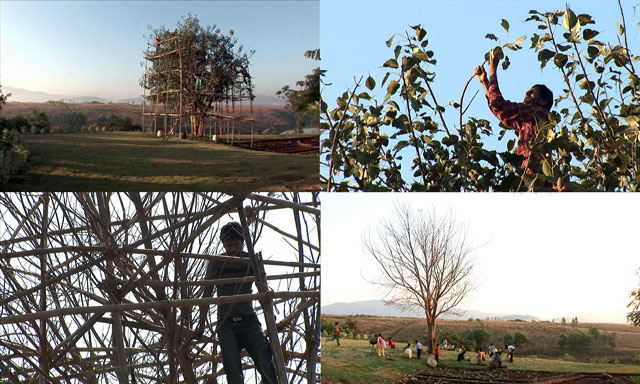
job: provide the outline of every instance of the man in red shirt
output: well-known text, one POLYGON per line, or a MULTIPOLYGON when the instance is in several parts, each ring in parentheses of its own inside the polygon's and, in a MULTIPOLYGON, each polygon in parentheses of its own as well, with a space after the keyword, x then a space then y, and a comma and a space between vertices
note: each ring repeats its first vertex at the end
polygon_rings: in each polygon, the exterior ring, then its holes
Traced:
POLYGON ((517 153, 525 157, 522 166, 529 173, 540 173, 540 160, 530 153, 532 142, 535 137, 538 124, 548 123, 548 114, 553 104, 553 94, 545 85, 537 84, 526 92, 523 103, 512 102, 504 99, 499 89, 496 70, 500 58, 494 57, 489 63, 489 78, 482 64, 475 69, 475 74, 484 87, 491 111, 506 127, 516 131, 518 135, 517 153))

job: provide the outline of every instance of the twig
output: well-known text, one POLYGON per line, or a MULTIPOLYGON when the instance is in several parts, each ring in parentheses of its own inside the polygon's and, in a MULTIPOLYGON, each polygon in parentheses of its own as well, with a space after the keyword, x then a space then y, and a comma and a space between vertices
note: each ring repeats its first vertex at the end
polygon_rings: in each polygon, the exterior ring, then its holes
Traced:
MULTIPOLYGON (((334 131, 334 136, 331 150, 330 154, 329 171, 329 177, 327 181, 327 192, 329 192, 331 188, 333 173, 333 158, 338 134, 337 129, 342 123, 345 119, 346 113, 353 97, 363 77, 363 76, 357 81, 355 86, 345 106, 344 113, 339 122, 330 128, 334 131)), ((332 121, 329 115, 325 110, 325 115, 328 119, 328 121, 332 121)))

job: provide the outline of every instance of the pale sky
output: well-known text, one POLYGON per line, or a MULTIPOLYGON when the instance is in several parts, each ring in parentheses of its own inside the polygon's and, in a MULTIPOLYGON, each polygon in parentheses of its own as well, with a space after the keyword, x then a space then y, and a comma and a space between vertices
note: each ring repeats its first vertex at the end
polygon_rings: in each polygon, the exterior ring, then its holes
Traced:
MULTIPOLYGON (((562 89, 566 88, 559 70, 550 61, 542 71, 535 50, 529 50, 533 33, 541 35, 546 31, 537 30, 537 22, 524 22, 531 8, 541 12, 565 9, 567 2, 576 14, 586 13, 592 16, 597 24, 586 26, 601 32, 595 39, 616 45, 618 36, 616 22, 621 20, 617 0, 542 0, 531 2, 504 0, 479 1, 469 0, 436 1, 414 0, 400 0, 392 2, 384 0, 354 0, 347 2, 336 0, 321 0, 320 5, 320 35, 323 58, 322 67, 327 71, 324 80, 328 84, 322 88, 323 99, 331 109, 337 107, 336 98, 355 86, 355 81, 364 75, 359 92, 367 91, 381 104, 384 98, 388 81, 382 86, 384 74, 394 69, 381 67, 383 63, 394 56, 393 47, 402 41, 405 32, 415 33, 408 27, 419 24, 427 31, 428 49, 435 53, 436 65, 428 68, 437 75, 435 81, 431 86, 439 104, 446 108, 445 119, 451 132, 458 126, 459 111, 449 105, 449 101, 459 102, 465 84, 478 65, 482 64, 486 52, 499 43, 484 37, 490 33, 499 38, 501 44, 514 41, 523 35, 527 36, 522 49, 516 52, 505 50, 512 65, 504 72, 500 66, 498 73, 500 88, 505 99, 521 102, 526 91, 534 84, 545 84, 552 90, 555 98, 562 94, 562 89), (364 81, 370 74, 377 82, 373 92, 364 87, 364 81), (508 35, 500 25, 502 19, 506 19, 510 25, 508 35), (384 43, 395 34, 393 45, 389 49, 384 43)), ((502 141, 496 140, 499 132, 498 122, 489 109, 480 83, 474 78, 465 94, 465 107, 476 91, 480 91, 464 116, 463 124, 469 116, 490 120, 494 135, 486 140, 486 148, 506 151, 508 140, 517 138, 513 132, 508 132, 502 141)), ((622 0, 628 31, 629 46, 636 55, 640 54, 640 35, 637 0, 622 0)), ((414 156, 411 147, 404 149, 403 174, 407 180, 412 179, 409 169, 414 156)), ((556 28, 557 39, 562 39, 563 28, 561 24, 556 28)), ((433 119, 440 124, 440 119, 432 114, 433 119)), ((553 108, 558 112, 563 106, 553 108)), ((327 169, 322 167, 324 175, 327 169)))
POLYGON ((170 29, 190 13, 200 19, 200 25, 217 25, 225 35, 233 30, 240 46, 256 51, 250 60, 250 72, 254 80, 256 94, 272 95, 286 84, 292 86, 318 66, 318 62, 304 57, 305 51, 319 48, 319 0, 283 1, 26 1, 1 0, 0 5, 0 84, 35 91, 67 95, 81 95, 120 98, 136 97, 142 94, 138 81, 145 69, 139 64, 144 60, 143 52, 147 47, 148 24, 156 28, 163 25, 170 29))
POLYGON ((323 195, 322 276, 322 306, 333 303, 383 299, 382 294, 370 283, 379 273, 374 258, 366 253, 362 245, 362 236, 369 231, 374 236, 380 219, 393 217, 394 201, 407 201, 417 210, 430 211, 434 208, 443 214, 451 208, 458 221, 466 223, 470 242, 481 247, 472 253, 475 260, 474 278, 477 287, 473 294, 461 304, 460 308, 503 315, 515 314, 535 316, 541 320, 562 317, 604 322, 625 322, 630 292, 638 288, 640 263, 637 247, 637 219, 640 215, 640 196, 633 194, 512 194, 500 193, 486 194, 406 193, 400 194, 382 193, 332 193, 323 195))

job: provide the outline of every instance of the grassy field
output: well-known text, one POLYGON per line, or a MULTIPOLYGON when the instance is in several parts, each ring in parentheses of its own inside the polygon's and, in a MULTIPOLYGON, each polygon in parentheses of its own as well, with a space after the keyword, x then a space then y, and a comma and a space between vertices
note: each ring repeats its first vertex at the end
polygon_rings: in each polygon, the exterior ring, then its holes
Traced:
POLYGON ((82 191, 101 190, 210 191, 229 192, 252 191, 306 191, 319 189, 319 159, 317 154, 297 155, 253 151, 210 142, 172 139, 167 142, 138 133, 122 132, 24 135, 24 139, 29 149, 30 157, 26 170, 6 184, 0 184, 0 189, 12 191, 82 191))
MULTIPOLYGON (((601 359, 606 358, 612 361, 618 360, 624 363, 633 363, 640 355, 640 327, 634 327, 629 324, 587 323, 579 323, 577 327, 548 322, 501 321, 481 320, 467 321, 439 320, 437 324, 437 332, 448 332, 455 333, 460 335, 467 331, 472 331, 481 327, 488 331, 490 336, 486 343, 493 342, 499 349, 504 346, 503 339, 505 334, 523 333, 529 341, 518 348, 518 356, 535 356, 545 358, 556 359, 568 353, 579 361, 588 362, 593 359, 601 359), (561 334, 568 334, 576 330, 588 334, 591 326, 596 327, 600 332, 617 333, 617 346, 612 349, 602 345, 593 345, 576 350, 560 349, 558 343, 561 334)), ((426 323, 424 319, 414 318, 398 318, 367 316, 353 316, 359 325, 361 332, 370 335, 380 332, 386 336, 391 336, 398 342, 411 340, 420 339, 424 340, 426 336, 426 323)), ((343 325, 346 318, 342 316, 323 315, 323 321, 332 323, 337 320, 343 325)))
MULTIPOLYGON (((413 375, 431 368, 426 365, 427 356, 423 356, 421 360, 413 359, 409 360, 403 355, 401 350, 385 349, 385 358, 379 357, 373 353, 367 340, 341 340, 341 346, 337 347, 335 342, 327 341, 326 336, 323 340, 322 353, 322 383, 366 383, 370 384, 395 382, 407 375, 413 375)), ((629 374, 640 375, 640 366, 620 364, 602 364, 570 362, 553 359, 547 359, 524 357, 520 357, 516 354, 513 363, 505 362, 506 370, 528 371, 551 372, 600 372, 629 374)), ((439 366, 434 369, 450 368, 489 371, 488 367, 473 365, 467 361, 456 362, 457 352, 453 351, 444 351, 441 356, 439 366)))

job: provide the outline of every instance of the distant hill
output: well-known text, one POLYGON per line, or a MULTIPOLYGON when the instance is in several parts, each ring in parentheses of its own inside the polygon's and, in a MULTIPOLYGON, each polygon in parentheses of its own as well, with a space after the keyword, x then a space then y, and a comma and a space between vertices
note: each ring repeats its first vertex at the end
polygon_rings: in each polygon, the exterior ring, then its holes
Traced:
MULTIPOLYGON (((422 318, 425 314, 415 311, 408 311, 385 305, 384 301, 380 300, 370 300, 368 301, 361 301, 349 303, 340 302, 322 306, 321 310, 323 314, 340 315, 367 315, 376 316, 422 318)), ((534 316, 513 314, 507 315, 501 315, 469 310, 461 310, 463 313, 459 316, 447 314, 441 316, 442 319, 453 320, 466 320, 470 318, 477 319, 487 319, 501 321, 512 321, 518 319, 528 321, 537 320, 534 316)))
MULTIPOLYGON (((11 93, 9 100, 15 102, 29 102, 44 103, 48 101, 63 101, 67 103, 88 103, 94 101, 102 103, 135 104, 142 104, 142 97, 140 96, 130 98, 116 99, 82 95, 68 95, 52 94, 44 92, 34 91, 3 85, 2 90, 4 94, 11 93)), ((252 105, 259 106, 284 106, 286 101, 275 95, 267 95, 257 94, 252 105)))

